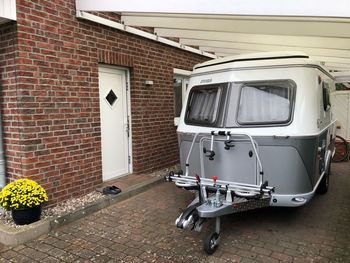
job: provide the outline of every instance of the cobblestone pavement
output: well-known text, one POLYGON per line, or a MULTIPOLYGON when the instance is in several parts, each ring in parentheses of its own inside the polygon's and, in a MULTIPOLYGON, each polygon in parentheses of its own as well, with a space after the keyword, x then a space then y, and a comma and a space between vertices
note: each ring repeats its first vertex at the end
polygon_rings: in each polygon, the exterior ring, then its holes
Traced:
POLYGON ((325 196, 317 196, 306 206, 299 208, 268 208, 224 217, 222 223, 222 240, 218 249, 214 255, 206 256, 202 249, 202 239, 205 234, 187 230, 183 231, 174 227, 174 220, 193 197, 191 193, 179 189, 170 183, 161 184, 144 193, 100 211, 81 220, 72 223, 34 241, 15 247, 0 247, 0 262, 155 262, 295 262, 350 262, 350 163, 333 164, 333 171, 330 191, 325 196))

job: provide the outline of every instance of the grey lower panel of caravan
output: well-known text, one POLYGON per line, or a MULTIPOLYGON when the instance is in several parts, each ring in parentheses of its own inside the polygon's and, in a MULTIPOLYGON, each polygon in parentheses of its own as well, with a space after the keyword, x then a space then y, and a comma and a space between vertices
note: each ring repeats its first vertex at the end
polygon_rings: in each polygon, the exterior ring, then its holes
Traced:
MULTIPOLYGON (((263 168, 264 174, 264 180, 268 181, 269 185, 275 187, 275 194, 280 195, 293 195, 304 194, 312 192, 317 179, 318 172, 315 168, 316 164, 316 155, 318 144, 318 136, 310 137, 299 137, 277 138, 272 136, 270 137, 253 137, 258 145, 259 154, 263 168)), ((237 142, 234 147, 229 150, 224 149, 223 142, 215 142, 214 147, 215 155, 212 161, 205 157, 203 159, 204 171, 201 171, 200 158, 200 151, 204 150, 199 148, 199 138, 189 159, 189 175, 199 175, 203 177, 210 178, 215 175, 221 180, 238 182, 242 183, 257 184, 256 180, 257 162, 255 156, 251 154, 252 148, 251 144, 247 142, 237 142)), ((185 170, 185 160, 194 136, 179 134, 181 167, 185 170)), ((209 148, 211 143, 205 140, 202 146, 209 148)))

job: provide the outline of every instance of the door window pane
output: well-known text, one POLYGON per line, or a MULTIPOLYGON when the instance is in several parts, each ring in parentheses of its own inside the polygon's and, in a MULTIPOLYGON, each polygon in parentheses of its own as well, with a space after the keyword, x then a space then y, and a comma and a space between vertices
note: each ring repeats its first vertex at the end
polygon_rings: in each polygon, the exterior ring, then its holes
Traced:
POLYGON ((111 107, 112 107, 118 98, 117 97, 113 91, 112 89, 111 89, 105 98, 111 107))

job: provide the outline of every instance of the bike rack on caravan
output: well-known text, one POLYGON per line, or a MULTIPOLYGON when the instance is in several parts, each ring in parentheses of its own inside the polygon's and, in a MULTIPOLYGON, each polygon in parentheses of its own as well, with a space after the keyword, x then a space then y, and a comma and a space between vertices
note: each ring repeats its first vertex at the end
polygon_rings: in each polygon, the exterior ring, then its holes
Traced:
POLYGON ((186 168, 184 176, 182 172, 176 173, 171 172, 166 178, 167 181, 173 181, 179 187, 189 190, 196 190, 197 196, 181 215, 176 219, 175 223, 178 228, 185 229, 191 226, 195 231, 201 231, 204 220, 208 218, 215 218, 215 230, 206 237, 204 241, 204 250, 209 254, 214 253, 220 241, 220 217, 224 215, 270 206, 271 194, 274 190, 274 187, 268 186, 268 182, 264 180, 264 174, 262 165, 259 156, 258 145, 249 134, 234 134, 230 132, 222 131, 217 132, 213 131, 210 134, 196 133, 192 141, 186 160, 186 168), (223 144, 226 150, 230 150, 236 142, 240 142, 245 141, 251 143, 258 166, 256 173, 256 184, 250 184, 228 181, 218 180, 217 176, 213 176, 213 180, 205 178, 204 159, 206 157, 213 161, 215 155, 214 146, 214 141, 223 144), (196 141, 199 136, 200 158, 201 175, 189 176, 189 161, 196 141), (210 142, 210 150, 206 149, 204 145, 205 140, 210 142))

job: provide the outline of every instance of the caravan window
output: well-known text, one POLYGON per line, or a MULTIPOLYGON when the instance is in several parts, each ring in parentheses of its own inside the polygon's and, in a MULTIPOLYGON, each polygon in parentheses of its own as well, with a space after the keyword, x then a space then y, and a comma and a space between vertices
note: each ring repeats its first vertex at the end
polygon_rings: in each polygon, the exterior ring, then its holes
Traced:
POLYGON ((329 85, 327 83, 323 82, 322 85, 323 101, 323 105, 324 111, 329 111, 331 107, 329 91, 329 85))
POLYGON ((220 102, 223 96, 223 88, 227 86, 227 84, 217 84, 215 85, 211 85, 199 86, 192 88, 190 93, 187 107, 185 120, 186 124, 194 124, 206 126, 215 126, 218 118, 218 114, 220 109, 220 102))
POLYGON ((237 117, 237 122, 241 125, 264 124, 279 124, 288 123, 291 119, 292 108, 293 102, 294 86, 291 81, 276 81, 260 83, 247 83, 242 86, 237 117))

